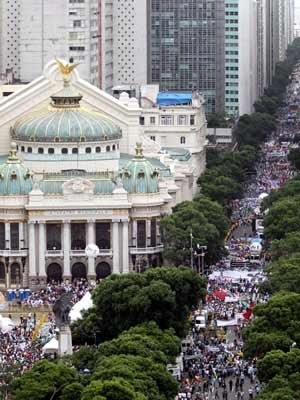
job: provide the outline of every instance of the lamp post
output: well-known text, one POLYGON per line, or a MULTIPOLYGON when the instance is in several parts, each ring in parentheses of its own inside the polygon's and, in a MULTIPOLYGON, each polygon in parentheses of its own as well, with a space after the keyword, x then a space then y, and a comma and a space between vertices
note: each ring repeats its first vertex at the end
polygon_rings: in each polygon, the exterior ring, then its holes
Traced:
POLYGON ((193 257, 194 259, 193 254, 193 238, 192 229, 190 232, 190 266, 192 270, 193 268, 193 257))

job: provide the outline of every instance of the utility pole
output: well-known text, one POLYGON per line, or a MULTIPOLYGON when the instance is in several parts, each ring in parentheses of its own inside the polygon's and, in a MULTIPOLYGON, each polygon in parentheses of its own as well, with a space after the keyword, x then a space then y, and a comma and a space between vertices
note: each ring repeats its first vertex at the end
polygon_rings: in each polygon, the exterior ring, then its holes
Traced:
POLYGON ((190 266, 192 270, 193 268, 193 236, 192 231, 191 229, 190 236, 190 266))

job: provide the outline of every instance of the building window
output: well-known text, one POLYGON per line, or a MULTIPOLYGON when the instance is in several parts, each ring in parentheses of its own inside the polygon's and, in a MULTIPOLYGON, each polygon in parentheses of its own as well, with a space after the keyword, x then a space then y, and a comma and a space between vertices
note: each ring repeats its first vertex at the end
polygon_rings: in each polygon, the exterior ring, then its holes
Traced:
POLYGON ((150 119, 150 125, 155 125, 156 119, 154 116, 151 116, 150 119))
POLYGON ((25 151, 25 147, 23 146, 21 146, 21 152, 24 152, 25 151))
POLYGON ((46 223, 46 236, 47 250, 61 250, 61 224, 50 223, 46 223))
POLYGON ((13 250, 18 250, 19 248, 19 223, 11 223, 10 226, 10 249, 13 250))
POLYGON ((61 153, 64 154, 68 154, 68 148, 62 148, 61 153))
POLYGON ((178 118, 178 125, 186 125, 187 123, 187 117, 184 115, 179 115, 178 118))
POLYGON ((156 239, 157 226, 156 221, 157 220, 153 219, 151 221, 151 232, 150 241, 151 247, 156 247, 157 244, 156 239))
POLYGON ((32 148, 30 147, 28 147, 27 151, 28 153, 32 153, 32 148))
POLYGON ((42 148, 38 148, 38 154, 43 154, 44 153, 44 149, 42 148))
POLYGON ((5 223, 1 222, 0 225, 0 249, 3 250, 6 248, 5 239, 5 223))
POLYGON ((157 140, 156 139, 156 137, 154 136, 150 136, 150 139, 153 141, 157 140))
POLYGON ((87 147, 85 150, 86 153, 91 153, 92 150, 91 147, 87 147))
POLYGON ((144 220, 138 220, 137 223, 137 247, 140 248, 145 248, 146 246, 146 221, 144 220))
POLYGON ((195 115, 190 115, 190 125, 195 125, 195 115))
POLYGON ((78 148, 72 148, 72 154, 78 154, 78 148))
POLYGON ((106 152, 110 152, 110 146, 106 146, 106 152))
POLYGON ((112 144, 112 151, 115 151, 116 149, 115 143, 113 146, 112 144))
POLYGON ((97 153, 100 153, 101 151, 101 147, 97 146, 95 149, 96 154, 97 153))
POLYGON ((173 123, 173 119, 171 115, 162 115, 161 118, 161 125, 172 125, 173 123))
POLYGON ((140 125, 144 125, 145 123, 145 117, 144 116, 140 116, 139 121, 140 121, 140 125))
POLYGON ((185 144, 186 143, 186 139, 183 135, 181 138, 180 136, 180 144, 185 144))
POLYGON ((48 148, 48 154, 54 154, 54 148, 48 148))

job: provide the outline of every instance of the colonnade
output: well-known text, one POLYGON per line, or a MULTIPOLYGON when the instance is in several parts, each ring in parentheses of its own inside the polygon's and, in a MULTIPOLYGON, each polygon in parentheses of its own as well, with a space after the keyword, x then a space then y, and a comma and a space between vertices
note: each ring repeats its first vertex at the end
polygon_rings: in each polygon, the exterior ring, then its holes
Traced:
MULTIPOLYGON (((28 247, 29 249, 29 276, 33 276, 46 277, 46 221, 30 221, 28 225, 29 239, 28 247)), ((112 273, 125 273, 129 272, 129 240, 128 219, 114 219, 111 221, 112 229, 112 252, 113 256, 112 263, 112 273)), ((62 223, 62 236, 63 274, 66 278, 71 276, 71 220, 64 220, 62 223)), ((96 220, 87 220, 87 244, 96 243, 96 220)), ((95 276, 95 261, 94 257, 89 257, 87 275, 91 277, 95 276)))

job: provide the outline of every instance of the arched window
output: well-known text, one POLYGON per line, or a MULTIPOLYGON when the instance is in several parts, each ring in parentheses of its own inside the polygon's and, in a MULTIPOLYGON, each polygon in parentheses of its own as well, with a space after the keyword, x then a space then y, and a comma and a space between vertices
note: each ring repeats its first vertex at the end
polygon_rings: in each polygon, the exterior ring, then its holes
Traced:
POLYGON ((116 146, 114 145, 112 145, 112 151, 115 151, 116 150, 116 146))
POLYGON ((68 154, 68 148, 62 148, 61 153, 64 154, 68 154))
POLYGON ((28 153, 32 153, 32 147, 28 147, 27 150, 28 153))
POLYGON ((21 146, 21 152, 24 152, 25 151, 25 147, 23 146, 21 146))
POLYGON ((101 147, 97 146, 95 149, 96 154, 97 153, 100 153, 101 151, 101 147))
POLYGON ((106 152, 110 152, 110 146, 106 146, 106 152))
POLYGON ((48 154, 54 154, 54 148, 48 148, 48 154))
POLYGON ((91 147, 87 147, 85 150, 86 153, 91 153, 92 150, 91 147))
POLYGON ((40 147, 38 149, 38 153, 41 154, 45 153, 44 152, 44 149, 40 147))
POLYGON ((180 136, 180 144, 185 144, 186 143, 186 139, 183 135, 181 138, 180 136))
POLYGON ((72 148, 72 154, 78 154, 78 148, 72 148))

